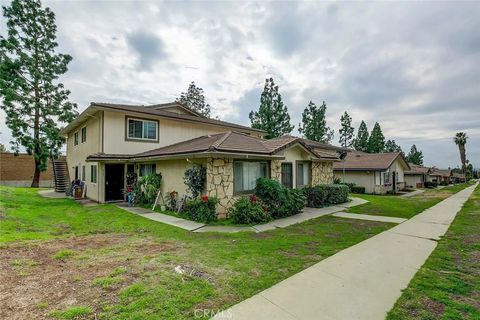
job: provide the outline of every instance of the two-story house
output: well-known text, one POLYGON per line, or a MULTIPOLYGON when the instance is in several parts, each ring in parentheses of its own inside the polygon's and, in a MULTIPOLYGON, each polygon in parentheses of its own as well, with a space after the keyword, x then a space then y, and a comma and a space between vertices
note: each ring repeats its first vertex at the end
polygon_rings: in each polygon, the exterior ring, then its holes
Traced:
POLYGON ((218 197, 219 203, 217 210, 221 215, 231 206, 236 196, 250 192, 254 189, 256 178, 267 177, 278 180, 288 187, 298 187, 333 182, 333 164, 345 149, 292 136, 285 136, 275 139, 267 140, 263 139, 264 131, 232 123, 204 117, 178 103, 142 106, 99 103, 92 103, 79 116, 61 131, 67 141, 67 163, 71 179, 80 179, 85 181, 87 197, 98 202, 119 201, 124 199, 123 191, 126 186, 127 173, 134 172, 141 176, 154 172, 162 173, 162 193, 175 190, 181 196, 186 193, 186 187, 183 180, 184 172, 190 167, 196 164, 205 166, 207 170, 207 181, 204 194, 218 197))

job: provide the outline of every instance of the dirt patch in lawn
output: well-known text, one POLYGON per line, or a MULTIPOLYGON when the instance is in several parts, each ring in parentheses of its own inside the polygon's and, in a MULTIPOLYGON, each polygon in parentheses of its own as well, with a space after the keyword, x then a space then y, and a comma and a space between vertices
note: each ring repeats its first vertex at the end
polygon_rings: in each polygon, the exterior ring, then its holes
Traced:
POLYGON ((103 305, 117 302, 117 294, 120 289, 136 281, 144 270, 142 262, 145 257, 155 258, 179 253, 182 249, 179 244, 171 242, 159 242, 149 238, 130 238, 124 235, 110 235, 105 234, 80 237, 74 237, 44 242, 38 241, 7 245, 0 247, 0 319, 34 319, 47 318, 53 310, 62 310, 74 306, 90 306, 96 312, 100 311, 103 305))
POLYGON ((445 309, 445 305, 441 302, 435 301, 429 298, 425 298, 422 302, 423 306, 428 310, 431 315, 433 315, 435 319, 439 319, 442 314, 443 314, 445 309))

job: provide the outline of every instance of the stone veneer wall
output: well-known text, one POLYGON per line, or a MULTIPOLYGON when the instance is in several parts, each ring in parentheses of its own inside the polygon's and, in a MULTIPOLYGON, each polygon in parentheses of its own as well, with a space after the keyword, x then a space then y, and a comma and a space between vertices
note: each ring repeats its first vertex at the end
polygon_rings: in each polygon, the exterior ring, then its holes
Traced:
POLYGON ((217 206, 217 215, 220 217, 226 217, 228 210, 233 204, 235 200, 233 194, 233 159, 229 158, 209 158, 207 161, 207 185, 206 187, 208 196, 216 196, 219 202, 217 206))
POLYGON ((280 182, 281 180, 281 161, 279 160, 271 160, 270 165, 270 179, 275 180, 280 182))
POLYGON ((312 162, 312 184, 313 186, 321 184, 330 184, 334 182, 333 163, 334 162, 321 162, 315 161, 317 162, 312 162))

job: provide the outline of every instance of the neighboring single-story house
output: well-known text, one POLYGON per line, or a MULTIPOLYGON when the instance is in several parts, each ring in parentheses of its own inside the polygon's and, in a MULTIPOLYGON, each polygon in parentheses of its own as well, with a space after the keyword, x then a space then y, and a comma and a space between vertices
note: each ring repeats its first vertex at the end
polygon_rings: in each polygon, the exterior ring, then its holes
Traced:
POLYGON ((418 165, 412 163, 408 163, 411 169, 404 172, 405 178, 405 186, 408 187, 423 188, 426 181, 429 181, 429 176, 431 172, 431 168, 418 165))
POLYGON ((453 172, 452 170, 451 181, 453 183, 462 183, 466 182, 466 177, 464 173, 453 172))
POLYGON ((401 153, 366 153, 357 151, 353 151, 348 153, 344 160, 340 162, 334 162, 334 173, 335 177, 346 183, 354 183, 358 186, 365 187, 366 193, 383 194, 390 192, 395 192, 405 188, 404 172, 410 170, 410 166, 401 153))
MULTIPOLYGON (((35 169, 35 161, 32 155, 21 153, 17 154, 8 152, 0 152, 0 185, 20 187, 29 187, 31 186, 35 169)), ((52 187, 54 178, 51 161, 49 160, 47 164, 47 171, 41 172, 40 176, 39 187, 52 187)), ((61 156, 60 159, 65 160, 65 156, 61 156)))
POLYGON ((123 190, 126 186, 126 177, 128 173, 133 172, 140 176, 153 172, 162 173, 162 194, 175 189, 181 198, 187 191, 183 180, 184 172, 193 165, 204 165, 207 170, 207 178, 205 194, 218 197, 219 203, 217 210, 219 214, 224 214, 238 195, 252 192, 257 178, 266 177, 277 180, 289 187, 298 187, 333 182, 333 165, 346 150, 335 146, 315 142, 292 136, 285 136, 275 139, 267 140, 263 139, 264 131, 236 124, 204 117, 177 103, 146 106, 92 103, 91 105, 61 132, 67 138, 67 162, 71 179, 76 178, 85 181, 87 197, 100 202, 124 200, 123 190))
POLYGON ((429 181, 431 182, 435 182, 439 184, 443 182, 449 184, 452 175, 452 171, 449 169, 440 169, 433 167, 432 166, 429 176, 429 181))

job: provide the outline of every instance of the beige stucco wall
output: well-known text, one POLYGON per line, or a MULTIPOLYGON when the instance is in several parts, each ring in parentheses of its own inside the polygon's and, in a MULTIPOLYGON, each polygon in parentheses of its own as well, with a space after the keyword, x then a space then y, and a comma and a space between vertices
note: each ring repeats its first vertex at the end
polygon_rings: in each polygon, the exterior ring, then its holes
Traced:
POLYGON ((159 117, 144 115, 146 114, 124 113, 109 111, 105 111, 105 133, 104 152, 108 154, 134 154, 173 144, 179 142, 192 139, 203 135, 219 133, 231 130, 224 127, 182 122, 173 120, 163 119, 159 117), (126 133, 126 123, 125 116, 127 116, 159 121, 159 142, 126 141, 125 137, 126 133))
POLYGON ((343 175, 343 171, 339 170, 334 171, 335 178, 339 178, 343 182, 350 183, 354 183, 359 186, 365 187, 365 193, 375 193, 375 178, 373 170, 368 172, 366 171, 345 171, 345 176, 343 175))
POLYGON ((408 175, 406 174, 404 175, 405 179, 405 185, 408 187, 416 187, 417 183, 422 183, 422 176, 421 174, 415 175, 408 175))
POLYGON ((187 187, 185 184, 183 179, 185 171, 189 168, 191 168, 194 164, 206 166, 206 160, 200 159, 195 159, 195 163, 190 163, 185 159, 178 159, 174 160, 167 160, 154 162, 156 163, 156 172, 161 173, 162 177, 161 189, 162 195, 173 190, 178 192, 180 199, 187 193, 187 187))
POLYGON ((293 178, 293 187, 297 189, 297 161, 311 161, 311 157, 309 153, 304 150, 303 148, 298 145, 295 145, 285 150, 282 152, 278 153, 278 155, 282 155, 286 158, 284 160, 280 160, 280 163, 292 163, 293 175, 292 180, 293 178))
POLYGON ((101 185, 100 174, 98 163, 85 161, 87 156, 101 151, 102 137, 101 133, 102 119, 102 112, 97 112, 85 122, 67 135, 67 152, 66 159, 70 180, 75 179, 75 166, 79 166, 79 178, 82 179, 82 166, 85 166, 85 171, 86 175, 85 179, 86 185, 86 195, 93 200, 98 201, 102 201, 100 194, 101 185), (91 183, 91 170, 90 166, 97 164, 97 183, 91 183), (82 143, 81 140, 81 128, 86 127, 87 134, 86 141, 82 143), (78 132, 78 145, 74 146, 74 136, 75 132, 78 132))

